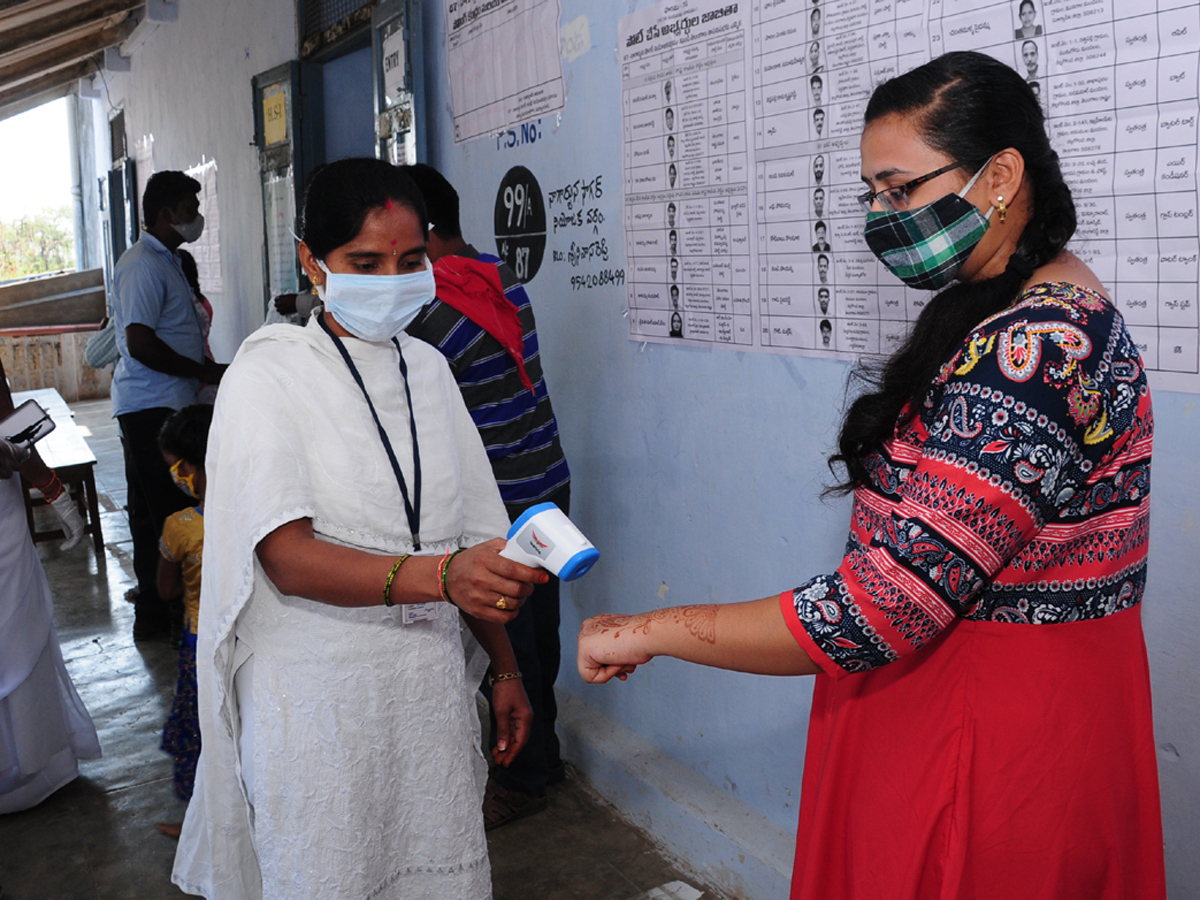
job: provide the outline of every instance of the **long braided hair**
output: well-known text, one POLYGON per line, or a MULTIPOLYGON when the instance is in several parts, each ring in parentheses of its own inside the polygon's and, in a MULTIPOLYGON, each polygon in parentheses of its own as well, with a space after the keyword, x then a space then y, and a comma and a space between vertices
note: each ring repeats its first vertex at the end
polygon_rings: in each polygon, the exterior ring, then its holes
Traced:
POLYGON ((935 296, 924 308, 902 346, 881 366, 859 365, 851 377, 867 386, 848 408, 840 430, 837 453, 830 458, 831 469, 844 468, 846 477, 827 491, 840 495, 868 482, 867 460, 892 434, 905 404, 911 403, 909 414, 914 416, 943 363, 950 358, 978 323, 1012 305, 1034 270, 1052 260, 1065 246, 1076 228, 1075 206, 1060 169, 1057 154, 1050 146, 1040 105, 1029 86, 1013 69, 982 53, 966 51, 949 53, 878 86, 867 105, 865 124, 890 114, 910 115, 927 145, 955 160, 986 160, 1003 149, 1015 148, 1026 163, 1024 189, 1032 193, 1033 212, 1003 273, 987 280, 955 284, 935 296))

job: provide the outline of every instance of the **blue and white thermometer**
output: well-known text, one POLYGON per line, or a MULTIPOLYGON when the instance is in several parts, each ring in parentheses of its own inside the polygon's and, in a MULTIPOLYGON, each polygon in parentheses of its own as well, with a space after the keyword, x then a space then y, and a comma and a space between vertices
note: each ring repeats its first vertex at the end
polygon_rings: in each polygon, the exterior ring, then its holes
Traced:
POLYGON ((553 503, 542 503, 529 508, 513 524, 507 533, 508 543, 500 555, 508 559, 533 567, 540 567, 556 575, 563 581, 572 581, 586 573, 599 559, 600 553, 559 508, 553 503))

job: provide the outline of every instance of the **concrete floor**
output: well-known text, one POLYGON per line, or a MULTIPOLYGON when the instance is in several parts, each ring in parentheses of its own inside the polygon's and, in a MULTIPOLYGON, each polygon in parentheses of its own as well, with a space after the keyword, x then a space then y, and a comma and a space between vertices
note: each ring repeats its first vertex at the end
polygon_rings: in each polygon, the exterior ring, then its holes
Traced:
MULTIPOLYGON (((133 583, 130 539, 124 511, 125 487, 121 447, 108 400, 73 404, 73 410, 98 461, 96 473, 106 547, 103 559, 96 559, 90 538, 65 554, 52 542, 37 545, 56 599, 55 621, 67 666, 99 732, 104 759, 80 763, 81 777, 32 810, 0 817, 0 883, 3 900, 154 900, 183 896, 168 880, 176 844, 156 831, 155 822, 183 820, 184 806, 172 795, 170 758, 158 749, 160 730, 172 700, 178 657, 166 641, 132 642, 133 607, 122 596, 133 583)), ((656 851, 654 844, 590 790, 578 772, 570 768, 568 780, 550 789, 547 810, 489 834, 495 900, 693 900, 720 897, 656 851)))

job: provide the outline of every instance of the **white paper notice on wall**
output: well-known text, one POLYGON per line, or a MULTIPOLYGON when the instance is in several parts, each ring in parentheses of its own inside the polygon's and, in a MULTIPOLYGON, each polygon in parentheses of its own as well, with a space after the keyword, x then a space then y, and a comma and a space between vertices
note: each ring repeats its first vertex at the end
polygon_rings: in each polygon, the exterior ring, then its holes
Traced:
POLYGON ((397 21, 392 30, 382 39, 383 73, 385 94, 390 104, 396 102, 402 94, 405 88, 406 49, 404 37, 404 30, 397 21))
POLYGON ((264 182, 264 213, 266 222, 269 291, 272 298, 285 293, 295 293, 298 289, 296 266, 296 242, 292 235, 295 217, 293 174, 289 166, 285 174, 270 175, 264 182))
POLYGON ((447 51, 455 143, 460 143, 485 135, 489 135, 563 108, 565 99, 559 27, 561 13, 559 0, 446 0, 447 51))
POLYGON ((202 293, 224 294, 220 250, 220 219, 217 188, 217 165, 215 160, 210 160, 186 170, 186 174, 200 182, 200 212, 204 217, 205 223, 203 233, 198 240, 182 247, 192 254, 196 262, 202 293))
POLYGON ((628 319, 631 339, 849 359, 893 352, 931 295, 905 286, 879 266, 862 237, 859 139, 866 102, 875 86, 948 50, 976 49, 1009 64, 1032 86, 1047 114, 1047 129, 1075 198, 1079 224, 1070 248, 1095 270, 1125 318, 1155 388, 1200 393, 1200 235, 1196 169, 1200 106, 1200 8, 1194 0, 1163 0, 1151 6, 1110 0, 1012 0, 1002 3, 931 0, 843 0, 815 5, 809 0, 670 0, 628 14, 619 25, 628 319))

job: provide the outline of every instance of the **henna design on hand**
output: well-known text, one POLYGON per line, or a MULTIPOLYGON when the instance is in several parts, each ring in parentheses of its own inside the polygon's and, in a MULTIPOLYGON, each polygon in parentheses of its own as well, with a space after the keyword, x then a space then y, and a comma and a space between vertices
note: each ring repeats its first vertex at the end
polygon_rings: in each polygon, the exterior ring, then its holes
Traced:
POLYGON ((612 630, 617 630, 617 637, 620 633, 619 629, 630 623, 634 617, 625 615, 604 614, 586 619, 581 628, 580 636, 584 637, 612 630))
POLYGON ((670 619, 676 623, 682 623, 689 634, 706 643, 715 644, 716 640, 715 624, 718 606, 711 604, 662 609, 635 615, 602 614, 585 620, 580 633, 581 638, 613 630, 613 638, 619 638, 623 629, 628 628, 634 633, 648 634, 653 623, 670 619))
POLYGON ((717 605, 709 604, 684 607, 679 609, 684 624, 689 633, 698 639, 707 643, 716 645, 716 631, 717 605))

